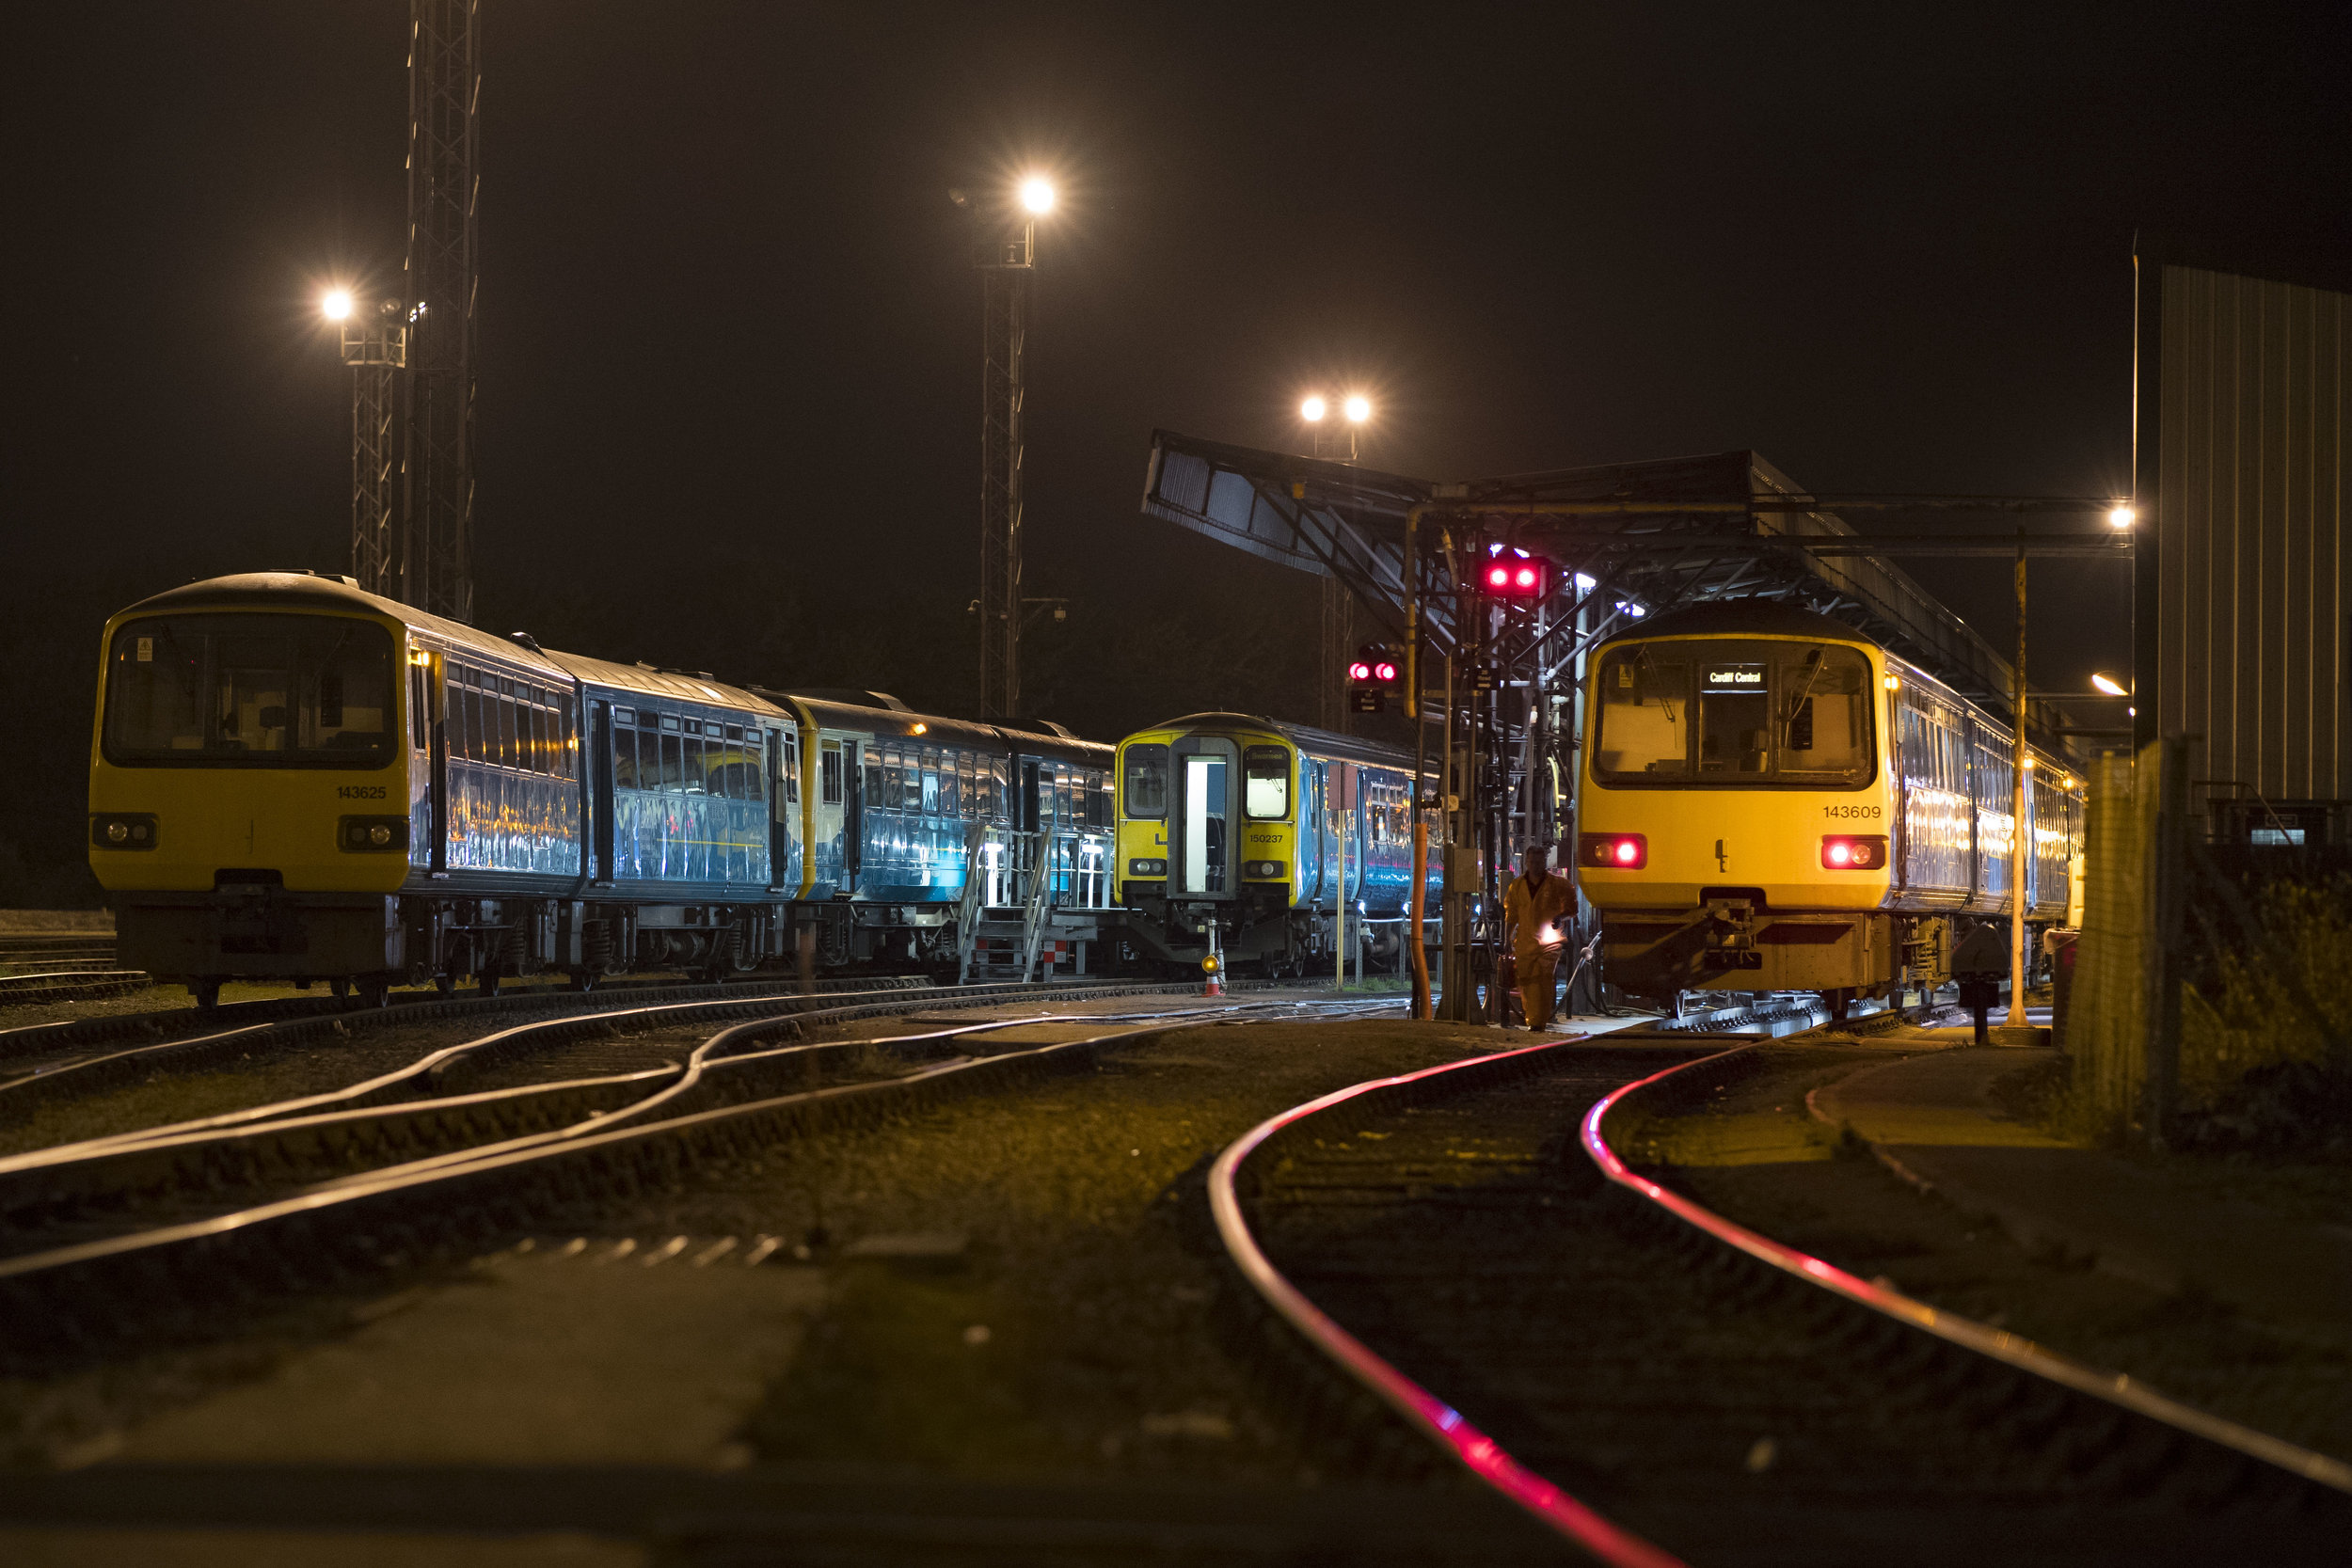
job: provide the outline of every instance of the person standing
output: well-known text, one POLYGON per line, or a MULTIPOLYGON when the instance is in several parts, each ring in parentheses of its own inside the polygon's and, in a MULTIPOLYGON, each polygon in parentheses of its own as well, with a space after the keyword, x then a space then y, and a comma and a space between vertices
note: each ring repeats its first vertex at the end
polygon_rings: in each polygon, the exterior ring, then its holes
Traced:
POLYGON ((1553 1016, 1557 968, 1565 946, 1565 929, 1573 916, 1575 895, 1573 880, 1550 869, 1551 845, 1533 842, 1522 852, 1520 875, 1513 879, 1505 894, 1504 932, 1513 951, 1518 985, 1529 1030, 1538 1032, 1548 1027, 1553 1016))

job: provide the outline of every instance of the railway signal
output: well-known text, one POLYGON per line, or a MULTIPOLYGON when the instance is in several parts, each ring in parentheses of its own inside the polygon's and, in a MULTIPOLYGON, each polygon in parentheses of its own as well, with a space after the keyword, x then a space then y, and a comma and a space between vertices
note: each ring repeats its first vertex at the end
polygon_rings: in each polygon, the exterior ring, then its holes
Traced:
POLYGON ((1534 604, 1546 596, 1560 578, 1556 564, 1548 559, 1514 552, 1491 556, 1478 572, 1477 590, 1481 597, 1506 602, 1534 604))
POLYGON ((1392 652, 1382 644, 1367 644, 1359 648, 1347 668, 1351 692, 1351 711, 1375 714, 1385 712, 1388 694, 1399 678, 1399 666, 1392 652))

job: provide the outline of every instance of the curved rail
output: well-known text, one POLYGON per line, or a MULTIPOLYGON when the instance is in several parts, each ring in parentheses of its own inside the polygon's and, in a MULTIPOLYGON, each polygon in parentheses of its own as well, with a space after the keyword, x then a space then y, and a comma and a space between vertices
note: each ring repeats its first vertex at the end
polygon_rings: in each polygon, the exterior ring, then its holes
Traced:
POLYGON ((1451 1072, 1558 1050, 1573 1041, 1561 1039, 1465 1059, 1393 1077, 1366 1081, 1278 1114, 1256 1126, 1219 1154, 1207 1181, 1213 1217, 1225 1248, 1261 1298, 1296 1331, 1415 1427, 1454 1455, 1470 1472, 1544 1524, 1613 1568, 1683 1568, 1679 1559, 1621 1527, 1522 1465, 1446 1402, 1384 1360, 1317 1307, 1273 1266, 1248 1228, 1235 1187, 1235 1176, 1248 1158, 1276 1133, 1321 1112, 1375 1091, 1422 1082, 1451 1072))
POLYGON ((2088 1365, 2026 1338, 1931 1306, 1892 1289, 1867 1282, 1819 1258, 1749 1229, 1632 1171, 1606 1140, 1601 1129, 1609 1112, 1633 1093, 1681 1073, 1756 1047, 1745 1047, 1670 1068, 1612 1091, 1589 1108, 1581 1130, 1583 1148, 1608 1180, 1638 1195, 1708 1236, 1799 1279, 1944 1340, 2339 1491, 2352 1493, 2352 1465, 2184 1404, 2124 1374, 2088 1365))
MULTIPOLYGON (((116 1331, 151 1306, 181 1309, 204 1274, 259 1263, 274 1282, 379 1259, 381 1227, 410 1236, 476 1232, 506 1223, 535 1201, 578 1201, 580 1179, 607 1169, 635 1180, 675 1180, 680 1164, 705 1152, 725 1158, 762 1139, 858 1117, 879 1102, 1014 1085, 1125 1040, 1202 1026, 1199 1009, 1065 1041, 979 1056, 955 1056, 901 1075, 807 1088, 618 1127, 603 1125, 566 1136, 376 1170, 215 1215, 77 1242, 0 1259, 0 1345, 75 1344, 116 1331), (174 1288, 158 1296, 152 1282, 168 1277, 174 1288), (561 1169, 560 1192, 545 1185, 561 1169)), ((1089 1022, 1085 1014, 1057 1021, 1089 1022)))

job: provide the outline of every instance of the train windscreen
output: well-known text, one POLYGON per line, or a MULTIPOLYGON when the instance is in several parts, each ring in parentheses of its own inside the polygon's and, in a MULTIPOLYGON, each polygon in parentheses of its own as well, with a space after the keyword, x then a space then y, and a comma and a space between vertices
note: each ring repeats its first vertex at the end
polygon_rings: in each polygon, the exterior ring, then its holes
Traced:
POLYGON ((1862 652, 1848 646, 1725 639, 1622 643, 1605 655, 1597 676, 1598 721, 1594 764, 1595 777, 1608 784, 1700 784, 1713 787, 1753 784, 1854 789, 1869 783, 1875 768, 1870 668, 1862 652))
POLYGON ((128 623, 118 631, 109 653, 103 749, 108 761, 128 766, 316 766, 377 768, 392 760, 395 722, 392 642, 385 628, 368 621, 316 615, 229 613, 158 617, 128 623))

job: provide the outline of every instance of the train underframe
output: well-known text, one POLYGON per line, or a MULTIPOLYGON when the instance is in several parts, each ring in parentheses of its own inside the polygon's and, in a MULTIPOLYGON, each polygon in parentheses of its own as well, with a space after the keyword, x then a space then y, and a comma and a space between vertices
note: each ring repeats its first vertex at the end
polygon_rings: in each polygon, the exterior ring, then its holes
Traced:
POLYGON ((1601 960, 1606 980, 1626 993, 1667 1003, 1683 991, 1711 990, 1746 992, 1815 991, 1837 1018, 1853 1000, 1884 997, 1903 989, 1940 987, 1951 977, 1951 957, 1968 927, 2002 917, 1945 913, 1768 909, 1761 898, 1714 897, 1695 910, 1603 910, 1601 960))
MULTIPOLYGON (((1212 927, 1216 950, 1228 972, 1254 972, 1277 978, 1327 974, 1336 958, 1338 935, 1331 912, 1289 907, 1284 890, 1269 886, 1232 900, 1175 901, 1146 896, 1123 911, 1123 928, 1130 943, 1147 961, 1195 974, 1212 950, 1212 927)), ((1364 922, 1366 973, 1401 974, 1405 960, 1405 921, 1390 917, 1364 922)))
POLYGON ((583 990, 602 978, 646 971, 680 971, 712 981, 774 965, 797 966, 803 947, 817 971, 954 972, 958 960, 956 907, 867 903, 862 901, 639 903, 590 898, 291 893, 271 882, 227 883, 211 894, 123 895, 117 911, 119 963, 189 989, 205 1006, 215 1001, 225 979, 325 985, 380 1002, 393 985, 435 985, 449 990, 464 979, 493 994, 505 978, 561 974, 583 990))

